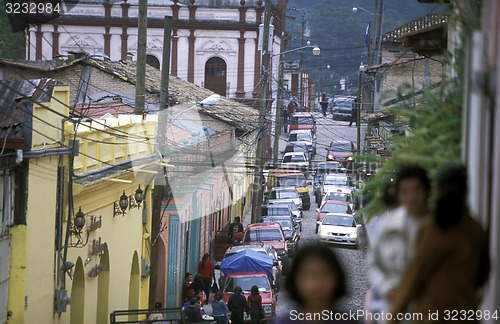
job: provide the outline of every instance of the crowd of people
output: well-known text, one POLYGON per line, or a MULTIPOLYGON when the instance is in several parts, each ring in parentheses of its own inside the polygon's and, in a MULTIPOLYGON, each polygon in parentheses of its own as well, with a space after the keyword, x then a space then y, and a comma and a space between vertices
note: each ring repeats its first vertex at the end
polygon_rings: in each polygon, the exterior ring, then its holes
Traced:
MULTIPOLYGON (((338 301, 346 295, 349 290, 341 263, 332 249, 326 246, 315 244, 303 246, 296 255, 290 273, 286 279, 285 286, 288 296, 297 304, 297 309, 288 314, 278 314, 277 323, 303 323, 318 321, 314 314, 323 314, 326 309, 331 317, 320 318, 319 322, 341 323, 368 323, 379 324, 398 321, 397 314, 423 314, 420 318, 405 322, 424 323, 444 323, 446 311, 474 311, 478 309, 481 299, 481 289, 487 280, 490 268, 488 237, 480 224, 472 217, 466 202, 467 192, 467 177, 465 169, 460 166, 451 166, 439 171, 433 185, 425 170, 415 164, 400 168, 395 180, 388 183, 382 199, 387 211, 373 218, 367 226, 369 245, 367 260, 367 273, 369 288, 366 297, 365 318, 334 320, 335 315, 344 313, 338 306, 338 301), (312 317, 301 317, 296 314, 311 314, 312 317), (440 314, 430 319, 429 314, 440 314), (376 315, 391 314, 383 317, 376 315)), ((212 317, 219 323, 242 324, 245 312, 250 315, 252 324, 259 323, 264 316, 261 297, 257 286, 253 286, 250 295, 246 299, 240 286, 236 288, 226 304, 220 291, 210 285, 215 277, 212 263, 206 254, 200 262, 197 276, 187 273, 183 287, 184 308, 189 324, 202 321, 203 305, 210 301, 213 311, 212 317), (210 291, 215 291, 213 299, 209 301, 210 291)), ((231 235, 241 232, 239 219, 231 225, 231 235)))

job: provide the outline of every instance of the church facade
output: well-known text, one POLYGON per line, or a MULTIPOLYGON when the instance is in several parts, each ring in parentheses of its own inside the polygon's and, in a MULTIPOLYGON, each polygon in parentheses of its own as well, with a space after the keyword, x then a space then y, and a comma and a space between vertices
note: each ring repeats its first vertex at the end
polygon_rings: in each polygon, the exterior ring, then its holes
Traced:
MULTIPOLYGON (((164 16, 172 16, 172 32, 170 73, 183 79, 228 97, 246 99, 256 98, 258 94, 261 69, 261 53, 258 49, 259 26, 263 20, 264 7, 263 0, 149 0, 148 6, 147 63, 160 69, 162 61, 164 16)), ((63 58, 73 52, 83 52, 111 60, 135 60, 137 46, 138 0, 113 1, 105 0, 80 0, 68 11, 55 20, 31 25, 27 31, 27 60, 51 60, 63 58)), ((271 6, 275 29, 272 48, 274 53, 278 53, 280 48, 282 0, 278 0, 271 6)), ((272 59, 271 72, 275 80, 278 70, 278 56, 272 59)))

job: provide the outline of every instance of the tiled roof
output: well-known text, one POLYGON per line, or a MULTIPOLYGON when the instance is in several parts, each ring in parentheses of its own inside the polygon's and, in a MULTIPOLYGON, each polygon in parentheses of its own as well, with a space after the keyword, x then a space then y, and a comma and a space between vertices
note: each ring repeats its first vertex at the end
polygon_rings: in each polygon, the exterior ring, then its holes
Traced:
POLYGON ((82 116, 95 119, 100 118, 107 114, 109 114, 116 118, 117 118, 119 114, 130 114, 134 113, 134 107, 124 103, 119 99, 113 99, 108 101, 85 103, 79 103, 72 106, 72 110, 77 112, 79 116, 82 116))
MULTIPOLYGON (((243 130, 252 130, 257 128, 258 118, 258 111, 247 105, 238 102, 229 98, 221 97, 220 102, 214 107, 206 108, 199 108, 199 112, 205 114, 243 130)), ((214 94, 214 92, 174 76, 170 76, 169 83, 169 95, 175 97, 178 102, 194 104, 200 102, 209 96, 214 94)), ((88 59, 84 62, 116 77, 124 81, 135 84, 136 78, 136 66, 135 62, 125 61, 105 61, 93 59, 88 59)), ((146 66, 146 91, 153 94, 160 94, 161 75, 161 71, 151 66, 146 66)))
MULTIPOLYGON (((71 61, 62 65, 58 65, 48 62, 43 63, 30 61, 16 61, 0 59, 0 65, 6 65, 22 69, 28 69, 43 72, 57 71, 63 69, 79 64, 89 65, 109 74, 122 81, 135 84, 136 78, 136 63, 129 61, 106 61, 90 58, 84 58, 71 61)), ((199 112, 226 123, 243 132, 250 131, 256 129, 258 125, 258 111, 249 106, 222 96, 220 101, 215 107, 202 108, 198 108, 199 112)), ((169 96, 175 98, 176 102, 192 105, 199 102, 213 94, 214 92, 171 75, 169 81, 169 96)), ((161 71, 151 66, 146 66, 146 92, 160 95, 161 71)))
POLYGON ((401 42, 402 35, 413 32, 418 31, 423 31, 429 29, 433 29, 437 27, 443 26, 448 24, 448 15, 438 14, 430 14, 420 17, 406 24, 386 33, 382 37, 382 42, 401 42))

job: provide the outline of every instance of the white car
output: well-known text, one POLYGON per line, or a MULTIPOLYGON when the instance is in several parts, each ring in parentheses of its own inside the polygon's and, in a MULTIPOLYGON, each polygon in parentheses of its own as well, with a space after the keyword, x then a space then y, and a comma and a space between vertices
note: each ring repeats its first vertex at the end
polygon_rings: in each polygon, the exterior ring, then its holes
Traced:
POLYGON ((307 170, 309 166, 309 160, 307 155, 303 152, 289 152, 284 154, 282 161, 281 166, 285 168, 293 168, 303 170, 307 170))
POLYGON ((353 216, 349 214, 333 213, 328 213, 324 218, 318 228, 318 237, 320 242, 350 245, 356 247, 358 246, 359 231, 362 226, 357 224, 353 216))
POLYGON ((290 199, 294 202, 299 210, 302 210, 302 200, 296 188, 294 187, 274 187, 276 188, 272 188, 268 195, 268 201, 270 204, 274 200, 290 199))
POLYGON ((316 153, 316 149, 317 141, 316 135, 310 130, 292 130, 289 134, 287 141, 288 142, 304 142, 311 153, 313 155, 317 154, 316 153))

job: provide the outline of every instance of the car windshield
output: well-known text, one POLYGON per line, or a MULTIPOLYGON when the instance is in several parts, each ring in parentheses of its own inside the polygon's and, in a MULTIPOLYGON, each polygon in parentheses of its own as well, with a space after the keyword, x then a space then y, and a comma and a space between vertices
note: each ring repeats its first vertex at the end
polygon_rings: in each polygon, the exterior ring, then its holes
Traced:
POLYGON ((352 152, 351 145, 350 143, 332 143, 330 146, 330 151, 337 152, 352 152))
POLYGON ((290 229, 292 228, 292 224, 290 220, 286 219, 276 218, 270 217, 266 217, 264 220, 265 223, 276 222, 280 224, 283 230, 290 229))
POLYGON ((351 195, 336 193, 333 192, 326 195, 325 199, 327 200, 344 201, 342 202, 352 203, 351 195))
POLYGON ((281 177, 279 179, 278 186, 283 187, 303 187, 307 185, 306 182, 304 175, 300 174, 296 175, 293 175, 281 177))
POLYGON ((346 177, 327 177, 324 182, 324 185, 341 186, 346 186, 348 185, 348 181, 346 177))
POLYGON ((234 288, 237 286, 241 287, 243 291, 248 292, 251 290, 252 286, 256 285, 259 289, 260 292, 269 292, 271 288, 268 280, 266 276, 250 276, 248 277, 243 277, 229 278, 229 279, 224 289, 224 292, 234 292, 234 288))
POLYGON ((250 242, 271 241, 280 241, 284 240, 284 239, 280 230, 276 228, 272 229, 252 229, 245 232, 245 235, 244 242, 250 242))
POLYGON ((330 216, 326 216, 323 220, 322 224, 325 225, 339 226, 348 227, 355 227, 356 225, 354 220, 353 217, 349 216, 331 215, 330 216))
POLYGON ((312 139, 311 140, 311 135, 308 133, 293 133, 289 135, 289 142, 305 141, 309 141, 309 143, 312 139))
POLYGON ((321 209, 321 213, 351 213, 350 207, 349 205, 345 205, 330 203, 326 204, 325 203, 321 209))
POLYGON ((292 124, 306 125, 310 125, 314 124, 314 118, 310 117, 294 117, 292 120, 292 124))
POLYGON ((272 191, 270 195, 270 198, 275 199, 290 199, 299 198, 299 197, 298 193, 294 190, 275 190, 277 191, 272 191))
POLYGON ((353 103, 353 101, 351 100, 339 100, 334 102, 334 107, 337 109, 352 109, 353 103))
POLYGON ((305 156, 303 155, 288 155, 283 158, 283 163, 298 162, 306 162, 305 156))

